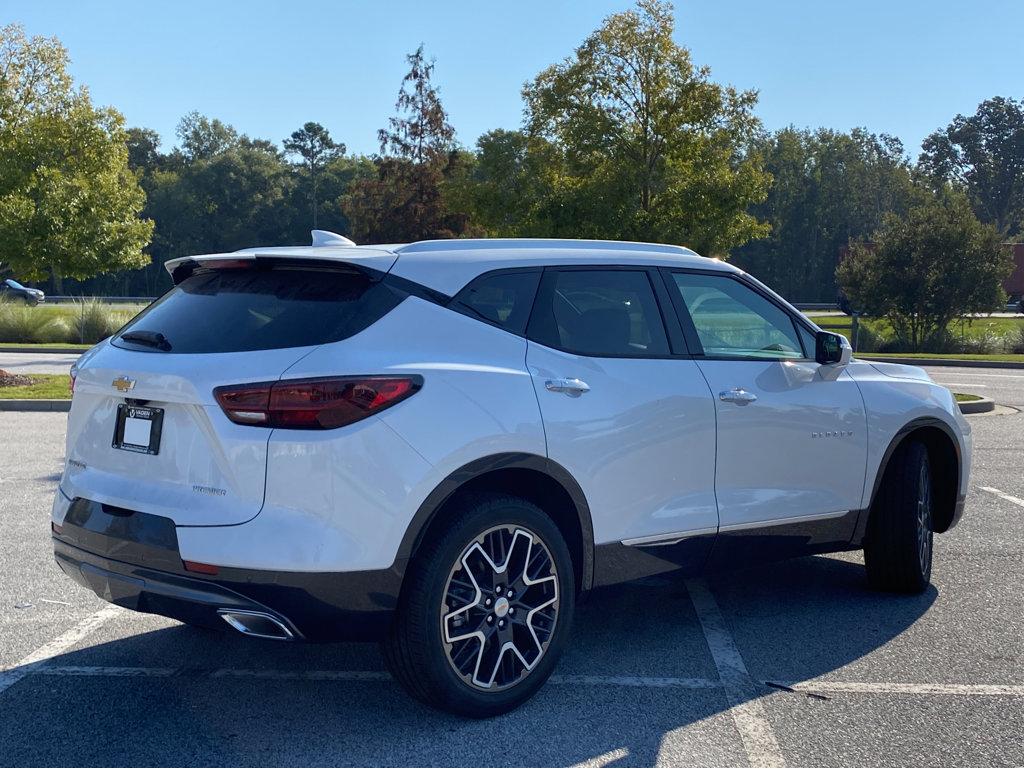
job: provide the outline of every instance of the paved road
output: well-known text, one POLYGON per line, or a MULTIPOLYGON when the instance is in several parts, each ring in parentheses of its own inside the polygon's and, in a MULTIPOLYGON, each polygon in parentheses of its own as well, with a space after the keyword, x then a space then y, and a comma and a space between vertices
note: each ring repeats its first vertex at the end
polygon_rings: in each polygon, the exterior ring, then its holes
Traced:
POLYGON ((13 373, 30 374, 28 373, 41 374, 60 373, 67 374, 71 366, 79 356, 78 354, 46 353, 8 353, 0 352, 0 369, 13 373))
MULTIPOLYGON (((809 558, 689 583, 664 578, 603 590, 580 610, 569 651, 550 685, 522 709, 501 719, 472 723, 430 711, 410 701, 383 672, 376 646, 353 644, 292 646, 194 630, 170 621, 111 608, 61 575, 52 561, 46 518, 63 463, 64 414, 0 413, 0 689, 0 764, 174 765, 275 764, 302 765, 652 765, 1024 765, 1024 622, 1020 596, 1024 578, 1024 414, 972 417, 976 448, 972 491, 962 525, 936 540, 935 588, 918 597, 879 595, 866 590, 859 554, 809 558), (796 683, 823 698, 769 688, 765 681, 796 683)), ((985 370, 965 369, 963 382, 990 383, 1009 403, 1024 401, 1017 380, 967 379, 985 370)))

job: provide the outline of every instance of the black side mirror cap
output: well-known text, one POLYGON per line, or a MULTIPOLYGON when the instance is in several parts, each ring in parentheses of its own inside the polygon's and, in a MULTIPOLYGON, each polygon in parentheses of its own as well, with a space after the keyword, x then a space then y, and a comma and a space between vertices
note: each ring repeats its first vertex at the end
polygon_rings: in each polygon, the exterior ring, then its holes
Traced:
POLYGON ((841 335, 825 331, 818 331, 815 338, 815 359, 817 363, 824 365, 838 364, 848 362, 849 355, 844 362, 844 348, 849 349, 849 345, 841 335))

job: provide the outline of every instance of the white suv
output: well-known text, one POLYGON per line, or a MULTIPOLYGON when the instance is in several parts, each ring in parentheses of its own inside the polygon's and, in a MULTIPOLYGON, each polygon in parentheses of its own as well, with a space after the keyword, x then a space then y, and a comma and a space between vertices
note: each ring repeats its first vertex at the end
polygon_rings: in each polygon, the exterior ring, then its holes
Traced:
POLYGON ((409 692, 431 705, 481 718, 521 704, 545 682, 566 643, 575 602, 594 587, 660 572, 744 566, 763 559, 864 548, 869 583, 884 589, 915 592, 929 584, 933 533, 947 531, 962 514, 970 461, 970 430, 950 392, 917 368, 852 360, 845 338, 821 331, 779 296, 734 267, 675 246, 612 242, 524 240, 459 240, 362 247, 318 230, 312 247, 261 248, 172 260, 167 266, 177 286, 77 363, 63 474, 51 516, 56 559, 67 574, 114 604, 276 640, 381 638, 388 667, 409 692))

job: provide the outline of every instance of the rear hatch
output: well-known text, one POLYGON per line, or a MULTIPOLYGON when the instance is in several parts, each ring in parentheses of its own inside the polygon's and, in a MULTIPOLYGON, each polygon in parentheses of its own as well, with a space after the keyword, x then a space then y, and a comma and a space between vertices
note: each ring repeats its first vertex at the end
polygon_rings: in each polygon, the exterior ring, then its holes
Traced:
POLYGON ((317 346, 352 336, 380 318, 400 301, 400 295, 359 269, 298 267, 266 262, 260 264, 201 267, 106 342, 86 354, 78 363, 67 440, 67 464, 60 488, 68 498, 84 497, 110 506, 167 516, 180 525, 222 525, 242 523, 258 515, 264 496, 269 428, 230 421, 214 398, 214 387, 276 380, 317 346))

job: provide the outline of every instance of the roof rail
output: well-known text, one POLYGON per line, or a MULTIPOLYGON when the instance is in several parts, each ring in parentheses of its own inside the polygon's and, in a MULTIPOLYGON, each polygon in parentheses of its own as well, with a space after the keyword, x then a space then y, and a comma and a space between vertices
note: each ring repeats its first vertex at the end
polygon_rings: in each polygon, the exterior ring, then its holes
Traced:
POLYGON ((676 245, 621 241, 598 240, 542 239, 520 238, 522 239, 466 239, 424 240, 399 247, 394 250, 399 254, 467 250, 534 249, 594 250, 609 251, 643 251, 672 254, 697 255, 692 249, 676 245))
POLYGON ((311 230, 312 241, 311 245, 315 247, 322 246, 356 246, 357 244, 350 239, 334 232, 324 230, 315 229, 311 230))

